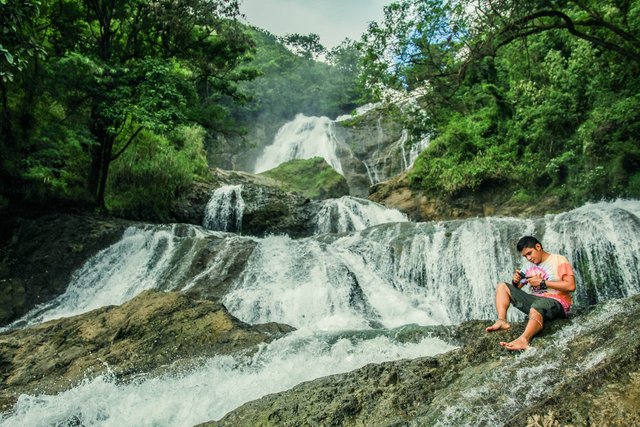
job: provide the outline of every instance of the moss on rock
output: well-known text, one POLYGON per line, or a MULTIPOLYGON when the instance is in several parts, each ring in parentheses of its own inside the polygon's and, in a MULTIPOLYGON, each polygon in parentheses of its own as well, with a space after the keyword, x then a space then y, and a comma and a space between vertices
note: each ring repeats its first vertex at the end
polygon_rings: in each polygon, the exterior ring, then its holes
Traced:
POLYGON ((349 194, 349 188, 346 179, 332 168, 322 157, 315 157, 310 159, 296 159, 282 164, 275 168, 260 174, 275 179, 281 182, 284 190, 299 192, 308 198, 317 200, 329 198, 337 198, 349 194))

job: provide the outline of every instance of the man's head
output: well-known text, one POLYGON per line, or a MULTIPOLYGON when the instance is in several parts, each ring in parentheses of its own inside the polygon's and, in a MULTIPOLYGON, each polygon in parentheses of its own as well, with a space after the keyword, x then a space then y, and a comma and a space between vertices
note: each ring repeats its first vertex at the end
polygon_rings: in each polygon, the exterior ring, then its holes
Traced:
POLYGON ((520 238, 517 244, 517 248, 518 252, 530 262, 535 264, 539 264, 543 259, 545 253, 541 244, 539 240, 532 236, 524 236, 520 238))

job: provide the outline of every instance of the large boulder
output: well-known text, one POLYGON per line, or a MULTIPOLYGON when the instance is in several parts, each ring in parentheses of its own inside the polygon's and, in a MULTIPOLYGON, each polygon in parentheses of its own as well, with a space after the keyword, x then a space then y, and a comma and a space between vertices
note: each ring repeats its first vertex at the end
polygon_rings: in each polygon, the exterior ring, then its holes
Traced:
POLYGON ((512 340, 522 332, 524 324, 513 325, 512 330, 488 333, 483 330, 490 322, 476 321, 466 322, 453 331, 452 337, 462 347, 440 356, 367 365, 361 369, 304 383, 284 392, 270 395, 244 405, 228 414, 219 421, 203 424, 209 426, 313 426, 317 425, 418 426, 427 425, 592 426, 628 426, 640 424, 640 295, 622 300, 612 301, 568 320, 550 322, 542 334, 533 341, 533 347, 522 353, 512 353, 498 345, 499 341, 512 340))
MULTIPOLYGON (((283 182, 265 175, 259 175, 238 171, 227 171, 219 169, 211 169, 211 182, 195 184, 187 195, 175 203, 172 213, 173 221, 202 225, 204 221, 206 207, 216 190, 224 186, 241 186, 241 196, 243 201, 242 224, 240 229, 227 230, 249 235, 262 236, 269 234, 287 234, 293 237, 302 237, 312 235, 315 228, 315 217, 321 205, 307 197, 295 183, 283 182)), ((324 188, 308 188, 312 192, 319 197, 342 193, 341 181, 330 180, 324 188)), ((316 181, 323 181, 321 175, 327 172, 319 167, 316 181)))
POLYGON ((77 385, 81 380, 94 377, 108 371, 124 381, 134 375, 170 369, 180 366, 176 362, 193 363, 201 357, 255 350, 259 344, 271 341, 294 329, 288 326, 274 323, 250 326, 231 316, 220 302, 208 300, 197 300, 181 293, 145 291, 123 305, 106 307, 73 317, 54 320, 35 326, 0 334, 0 377, 2 384, 0 395, 0 411, 6 410, 23 393, 56 393, 77 385))

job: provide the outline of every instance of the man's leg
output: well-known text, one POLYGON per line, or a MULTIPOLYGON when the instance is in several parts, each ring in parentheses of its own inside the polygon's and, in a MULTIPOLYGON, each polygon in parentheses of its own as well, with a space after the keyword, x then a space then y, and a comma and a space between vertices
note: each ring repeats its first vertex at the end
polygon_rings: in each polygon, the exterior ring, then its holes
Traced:
POLYGON ((522 350, 527 349, 532 338, 542 330, 544 325, 544 320, 542 314, 532 307, 529 312, 529 319, 524 331, 520 337, 511 342, 500 342, 500 345, 510 350, 522 350))
POLYGON ((509 324, 506 320, 507 311, 511 302, 511 293, 509 288, 507 284, 502 282, 497 285, 496 294, 496 308, 498 316, 498 319, 493 325, 486 328, 486 331, 489 332, 500 330, 505 330, 510 328, 509 324))
POLYGON ((536 335, 543 329, 545 320, 552 320, 556 318, 564 317, 564 312, 560 303, 550 298, 539 297, 535 296, 531 297, 532 301, 528 313, 529 319, 522 335, 510 343, 502 342, 499 344, 510 350, 522 350, 528 348, 529 344, 535 335, 536 335))

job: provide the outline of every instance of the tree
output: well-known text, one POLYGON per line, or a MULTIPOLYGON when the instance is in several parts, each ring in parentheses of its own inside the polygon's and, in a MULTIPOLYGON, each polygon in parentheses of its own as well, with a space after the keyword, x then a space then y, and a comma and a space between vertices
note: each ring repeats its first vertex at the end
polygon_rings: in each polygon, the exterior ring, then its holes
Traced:
POLYGON ((557 0, 483 0, 444 1, 440 0, 399 0, 385 7, 385 17, 382 23, 373 22, 364 36, 362 47, 365 55, 366 70, 372 83, 381 83, 388 86, 412 88, 428 82, 432 85, 441 82, 451 84, 453 76, 460 82, 471 65, 488 57, 495 57, 499 50, 512 43, 524 40, 530 36, 551 31, 565 31, 568 36, 585 40, 601 51, 616 54, 620 59, 640 64, 640 4, 636 1, 609 1, 577 0, 573 1, 557 0))
MULTIPOLYGON (((5 101, 4 112, 15 127, 16 143, 20 148, 13 155, 12 165, 20 165, 22 177, 47 175, 43 180, 58 179, 64 171, 64 160, 59 157, 71 140, 88 156, 86 177, 87 187, 99 206, 103 206, 110 164, 134 143, 143 130, 163 134, 180 124, 202 120, 202 112, 217 109, 207 123, 212 132, 227 119, 224 108, 218 107, 221 97, 240 97, 235 82, 253 78, 255 73, 241 67, 254 43, 235 20, 238 14, 238 2, 223 0, 43 0, 40 4, 40 17, 27 28, 47 55, 17 71, 15 81, 2 90, 5 101), (38 106, 46 104, 54 106, 55 115, 38 106)), ((10 16, 22 17, 16 3, 9 4, 10 16)))
POLYGON ((296 54, 308 59, 316 59, 326 51, 325 47, 321 44, 319 35, 312 33, 305 35, 294 33, 292 34, 288 34, 280 38, 279 41, 296 54))
POLYGON ((575 204, 604 197, 638 194, 640 158, 636 134, 639 79, 639 57, 640 1, 521 1, 501 0, 435 1, 401 0, 386 7, 384 22, 372 23, 362 42, 365 75, 371 89, 388 88, 408 92, 421 87, 417 103, 427 113, 431 126, 431 144, 420 156, 410 176, 411 182, 427 191, 449 196, 486 189, 505 189, 523 200, 534 201, 530 194, 551 194, 575 204))

